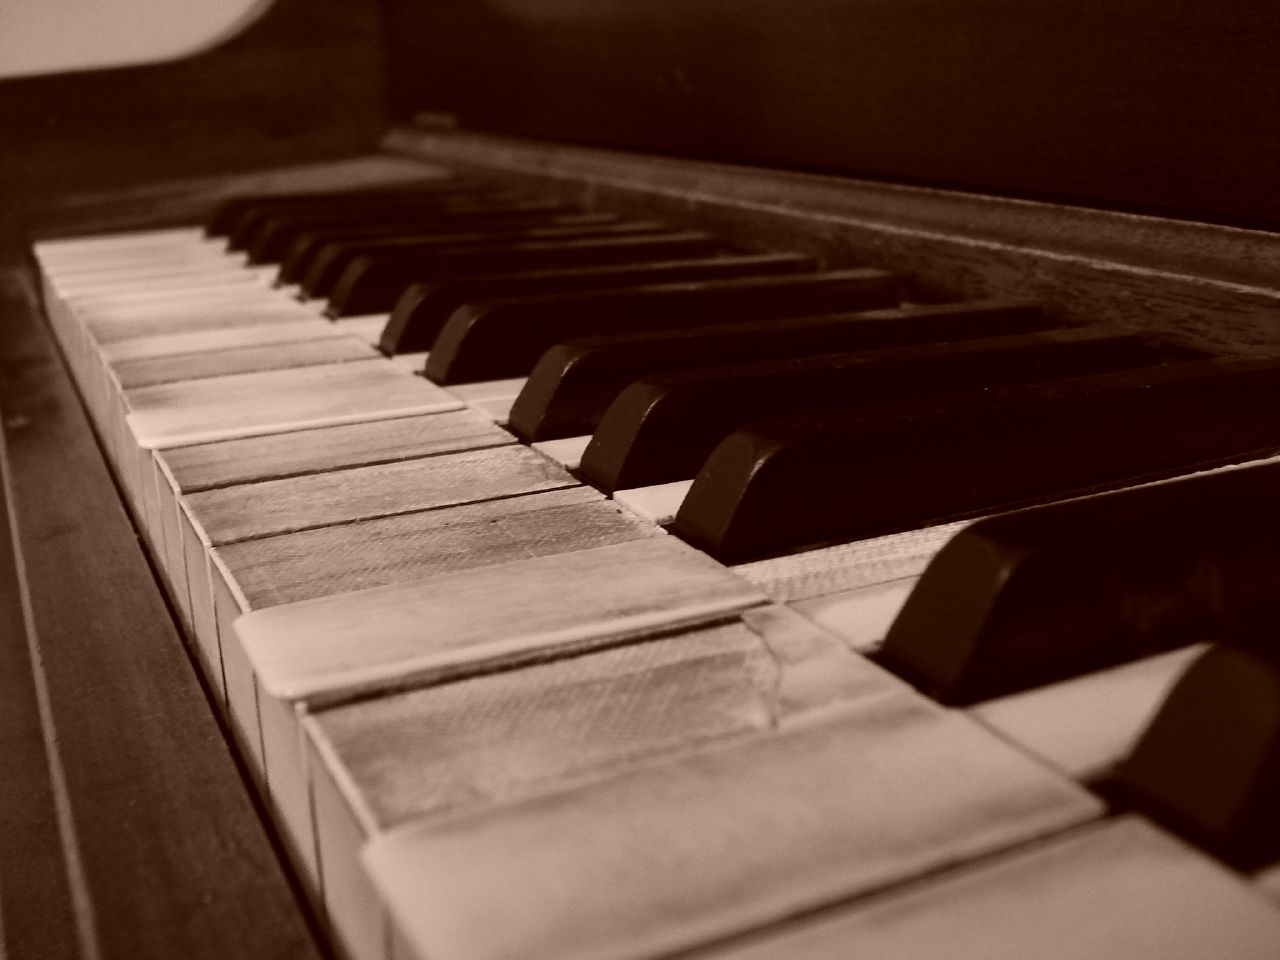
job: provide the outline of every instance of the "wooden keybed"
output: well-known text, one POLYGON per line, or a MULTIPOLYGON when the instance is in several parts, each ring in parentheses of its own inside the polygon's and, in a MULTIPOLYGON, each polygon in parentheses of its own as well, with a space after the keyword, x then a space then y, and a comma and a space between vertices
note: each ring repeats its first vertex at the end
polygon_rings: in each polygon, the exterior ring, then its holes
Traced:
MULTIPOLYGON (((752 869, 732 858, 733 833, 718 836, 717 797, 742 805, 742 824, 758 823, 763 832, 748 831, 736 842, 761 842, 771 855, 753 876, 759 899, 748 899, 748 921, 730 919, 737 908, 712 879, 687 890, 710 890, 701 915, 712 919, 668 923, 680 900, 646 899, 661 875, 660 864, 640 869, 629 913, 606 899, 582 906, 594 881, 603 888, 616 881, 607 875, 542 900, 532 899, 511 924, 516 936, 544 935, 539 955, 660 955, 1074 827, 1045 851, 1029 846, 1024 854, 1032 862, 1065 856, 1058 849, 1150 847, 1153 864, 1169 854, 1145 826, 1116 822, 1100 828, 1075 826, 1098 816, 1097 800, 960 715, 942 714, 852 652, 872 648, 878 638, 874 625, 890 617, 912 577, 943 536, 836 549, 804 561, 765 561, 733 578, 679 550, 668 554, 643 523, 574 490, 567 475, 500 442, 483 419, 464 418, 464 403, 420 384, 408 390, 404 367, 375 359, 347 359, 342 374, 378 367, 367 409, 318 413, 304 401, 295 415, 273 420, 267 404, 248 403, 229 429, 224 421, 211 431, 187 418, 169 435, 167 421, 147 420, 147 390, 168 404, 164 388, 137 387, 132 419, 120 405, 121 388, 103 373, 144 358, 111 357, 76 310, 59 311, 57 296, 45 296, 65 352, 143 536, 150 540, 157 568, 168 579, 178 620, 193 630, 199 659, 215 704, 226 690, 230 726, 246 755, 250 776, 273 805, 305 887, 329 916, 339 949, 354 956, 413 955, 415 938, 442 936, 443 955, 506 956, 505 924, 487 945, 481 934, 486 913, 502 902, 502 883, 514 883, 509 898, 539 875, 539 871, 559 866, 568 882, 599 865, 591 851, 612 845, 643 865, 646 840, 662 832, 648 792, 675 789, 666 778, 682 776, 680 764, 642 763, 635 771, 599 788, 589 786, 591 765, 544 761, 547 771, 508 782, 506 769, 519 753, 503 754, 501 737, 513 735, 499 721, 484 749, 495 751, 489 775, 500 778, 487 803, 530 791, 538 794, 556 782, 580 788, 590 828, 559 857, 556 845, 522 848, 519 822, 499 815, 460 820, 459 849, 491 849, 470 864, 454 859, 447 831, 418 845, 412 820, 424 809, 405 804, 401 791, 424 788, 408 766, 401 783, 370 759, 363 744, 398 731, 410 756, 429 748, 413 739, 413 725, 437 716, 449 722, 437 704, 457 691, 462 712, 505 699, 526 702, 531 717, 552 720, 557 698, 579 685, 621 694, 630 682, 642 689, 664 670, 713 676, 728 713, 746 711, 735 719, 711 715, 693 720, 693 733, 652 734, 672 756, 699 748, 703 740, 746 744, 707 755, 708 779, 698 782, 691 815, 736 871, 752 869), (387 435, 379 441, 395 452, 374 455, 368 468, 338 462, 383 478, 402 467, 377 464, 379 458, 410 464, 409 456, 458 457, 462 484, 482 483, 495 469, 514 469, 515 486, 478 494, 476 506, 450 506, 449 493, 435 501, 416 501, 386 512, 436 511, 457 521, 469 511, 478 530, 510 515, 494 512, 483 502, 491 498, 557 497, 554 508, 601 525, 580 545, 587 553, 569 550, 555 563, 518 559, 495 546, 489 561, 506 562, 488 574, 484 563, 467 561, 476 571, 447 573, 444 566, 416 570, 413 579, 436 574, 412 590, 395 586, 404 573, 381 581, 337 572, 320 594, 292 592, 278 573, 309 551, 341 551, 342 529, 325 525, 367 516, 373 543, 379 537, 407 537, 415 544, 443 542, 451 533, 428 524, 403 535, 395 532, 396 518, 381 521, 377 512, 331 515, 307 513, 326 501, 323 493, 295 485, 298 516, 281 522, 300 530, 298 547, 249 559, 254 544, 285 528, 233 530, 253 504, 234 498, 234 473, 183 488, 182 469, 193 476, 267 451, 255 436, 310 433, 312 438, 350 438, 355 450, 373 422, 387 435), (967 785, 966 758, 1008 769, 1011 799, 1022 789, 1043 790, 1045 806, 1033 815, 990 826, 991 837, 973 848, 973 833, 958 816, 953 850, 945 842, 927 866, 916 864, 899 873, 862 871, 822 846, 821 834, 792 833, 791 817, 802 823, 802 804, 782 784, 814 773, 798 769, 752 786, 748 771, 768 769, 777 759, 737 766, 739 753, 822 756, 824 750, 861 749, 860 715, 893 729, 902 717, 919 714, 925 739, 945 754, 960 741, 954 786, 967 785), (550 613, 534 635, 509 633, 503 616, 468 639, 467 624, 482 622, 489 596, 510 589, 524 589, 531 600, 558 582, 583 579, 582 597, 567 608, 600 606, 597 622, 608 622, 610 609, 633 609, 645 596, 635 595, 635 577, 592 581, 593 571, 615 556, 644 570, 646 561, 631 547, 659 554, 658 569, 674 576, 659 592, 663 602, 599 631, 584 629, 577 614, 550 613), (383 884, 424 859, 430 877, 464 876, 473 893, 490 885, 494 901, 437 889, 437 898, 424 905, 400 890, 374 895, 354 855, 365 835, 398 831, 399 843, 377 842, 369 856, 383 884), (843 877, 816 900, 789 900, 777 892, 776 871, 787 868, 843 877), (413 418, 454 418, 448 433, 409 451, 387 426, 413 418), (263 564, 263 609, 235 627, 249 654, 230 642, 228 627, 247 606, 258 607, 244 587, 252 566, 263 564), (349 624, 376 624, 374 654, 359 669, 351 670, 349 624), (174 572, 195 570, 206 554, 216 557, 209 567, 208 596, 184 592, 174 572), (465 660, 448 652, 466 642, 479 643, 471 658, 494 676, 440 686, 434 695, 432 685, 466 676, 465 660), (846 711, 833 727, 801 720, 793 728, 782 722, 790 713, 846 711), (591 909, 620 924, 617 942, 595 942, 591 909), (858 622, 870 631, 836 645, 822 628, 858 622), (301 730, 306 752, 293 754, 298 776, 279 778, 280 756, 287 756, 301 730), (402 624, 457 620, 426 639, 402 624), (589 812, 620 806, 631 811, 630 819, 611 822, 589 812), (571 652, 573 667, 523 665, 571 652), (657 659, 627 665, 628 650, 647 650, 657 659), (697 635, 683 650, 668 638, 673 630, 697 635), (453 917, 479 924, 460 931, 453 943, 449 932, 453 917), (521 851, 509 872, 500 864, 503 850, 521 851), (382 902, 397 910, 401 926, 388 926, 382 902), (789 692, 779 702, 763 696, 774 684, 789 692), (848 726, 845 748, 827 732, 848 726), (306 838, 320 836, 319 864, 306 838), (637 637, 656 630, 658 639, 635 646, 637 637), (767 679, 769 663, 786 665, 774 679, 767 679), (520 690, 521 676, 532 678, 533 692, 520 690), (769 809, 782 825, 770 836, 769 809), (547 916, 567 918, 544 932, 547 916), (581 907, 584 928, 569 919, 581 907), (307 660, 318 649, 333 660, 307 660), (399 406, 387 402, 405 385, 399 406), (184 454, 218 453, 181 462, 184 454), (789 750, 788 742, 807 743, 805 750, 789 750), (386 808, 376 807, 374 796, 385 796, 386 808), (164 497, 185 497, 186 507, 164 497), (309 817, 319 834, 307 834, 309 817), (297 708, 300 728, 289 717, 297 708)), ((532 144, 401 129, 388 139, 389 148, 462 169, 497 170, 592 204, 711 228, 744 244, 797 249, 821 256, 829 265, 861 260, 864 257, 910 276, 912 296, 1025 297, 1032 292, 1064 320, 1121 323, 1161 331, 1201 348, 1260 355, 1274 350, 1274 333, 1267 328, 1278 295, 1267 259, 1274 253, 1274 237, 1216 228, 822 179, 761 174, 587 152, 547 151, 532 144), (1028 243, 1028 224, 1042 227, 1028 243)), ((1168 656, 1108 678, 1105 683, 1135 692, 1118 711, 1125 715, 1100 738, 1093 727, 1073 738, 1052 734, 1038 742, 1026 716, 1045 717, 1044 710, 1016 699, 975 711, 981 721, 1016 742, 1032 743, 1031 753, 1048 757, 1073 777, 1086 779, 1127 748, 1119 729, 1137 730, 1151 706, 1185 665, 1187 655, 1168 656)), ((850 832, 844 842, 859 850, 862 809, 841 804, 856 782, 838 774, 811 783, 803 796, 830 797, 837 831, 845 815, 850 832)), ((299 331, 326 349, 348 350, 377 325, 362 321, 339 321, 352 335, 334 341, 332 326, 288 312, 299 331)), ((1078 684, 1053 692, 1055 707, 1075 723, 1095 707, 1098 693, 1078 684)), ((1187 866, 1195 881, 1236 909, 1243 894, 1199 863, 1187 866)), ((947 876, 905 894, 904 904, 939 898, 950 884, 963 888, 966 873, 947 876)), ((300 366, 296 375, 237 373, 248 383, 284 384, 281 401, 304 396, 286 382, 311 376, 300 366)), ((930 762, 907 766, 901 790, 928 793, 930 762)), ((556 837, 576 828, 552 808, 531 822, 556 837)), ((974 883, 1009 883, 999 877, 1035 868, 1016 858, 990 875, 978 867, 974 883)), ((917 826, 947 820, 947 805, 915 812, 917 826)), ((1246 896, 1242 924, 1274 922, 1246 896)), ((874 922, 855 907, 848 922, 836 913, 822 923, 856 926, 874 922)), ((314 465, 278 467, 285 489, 287 476, 314 471, 314 465)), ((211 409, 192 380, 190 409, 211 409)), ((1141 856, 1123 862, 1122 871, 1151 869, 1141 856)), ((769 937, 754 945, 749 939, 742 949, 769 954, 769 937)), ((315 451, 298 448, 299 463, 317 464, 315 451)), ((676 685, 697 715, 697 696, 676 685)), ((528 544, 548 537, 534 522, 528 544)), ((1105 870, 1097 874, 1099 890, 1112 881, 1105 870)), ((401 488, 417 495, 421 485, 411 479, 401 488)), ((975 811, 993 797, 975 793, 975 811)), ((467 399, 478 407, 491 398, 474 394, 467 399)), ((662 712, 644 714, 649 725, 659 723, 662 712)), ((611 746, 600 759, 615 762, 611 746)), ((1196 930, 1201 917, 1185 919, 1196 930)), ((882 748, 868 739, 872 755, 882 748)))

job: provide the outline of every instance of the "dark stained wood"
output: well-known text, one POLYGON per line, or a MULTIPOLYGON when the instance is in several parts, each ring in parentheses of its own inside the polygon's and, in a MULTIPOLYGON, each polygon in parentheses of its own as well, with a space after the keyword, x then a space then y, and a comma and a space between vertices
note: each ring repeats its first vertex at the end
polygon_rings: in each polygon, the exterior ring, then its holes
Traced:
POLYGON ((1280 306, 1280 236, 1275 233, 805 174, 626 154, 504 137, 420 128, 393 129, 384 142, 393 151, 473 171, 498 171, 574 199, 596 201, 604 208, 698 226, 748 248, 798 250, 822 259, 830 266, 872 265, 909 278, 907 297, 918 300, 1005 298, 1042 303, 1053 318, 1068 323, 1107 323, 1165 333, 1209 351, 1273 355, 1280 349, 1280 332, 1274 319, 1280 306))
POLYGON ((1280 222, 1280 197, 1273 180, 1280 163, 1280 127, 1274 121, 1280 78, 1274 43, 1280 35, 1280 8, 1271 0, 1199 2, 1083 0, 790 0, 698 0, 504 0, 500 3, 404 0, 387 4, 393 97, 402 120, 421 110, 451 114, 466 128, 666 155, 878 179, 1122 209, 1163 211, 1231 222, 1280 222))
MULTIPOLYGON (((0 393, 12 506, 31 604, 31 617, 48 692, 49 719, 56 733, 74 846, 63 844, 83 877, 98 956, 105 958, 307 958, 321 955, 300 903, 238 769, 167 611, 66 374, 39 317, 31 277, 7 258, 0 301, 0 393)), ((29 788, 26 811, 48 799, 49 786, 36 761, 40 730, 29 714, 31 696, 4 699, 6 753, 24 762, 6 770, 0 805, 29 788)), ((30 836, 19 837, 30 856, 23 870, 50 892, 50 904, 32 920, 65 911, 66 896, 47 842, 48 819, 36 819, 30 836)), ((16 889, 6 854, 3 902, 6 924, 28 922, 14 910, 41 891, 16 889)), ((71 925, 65 922, 30 956, 57 957, 71 925)), ((0 656, 13 660, 22 634, 7 634, 0 656)), ((7 823, 0 825, 0 849, 8 855, 16 841, 7 823)), ((19 665, 5 672, 6 691, 17 683, 19 665)), ((11 603, 0 614, 12 619, 11 603)))
MULTIPOLYGON (((4 882, 0 887, 0 937, 6 956, 15 960, 61 960, 78 956, 74 907, 58 829, 53 787, 44 740, 22 606, 21 590, 4 488, 0 486, 0 752, 4 759, 4 774, 0 779, 0 862, 4 869, 4 882)), ((0 473, 8 473, 0 442, 0 473)))

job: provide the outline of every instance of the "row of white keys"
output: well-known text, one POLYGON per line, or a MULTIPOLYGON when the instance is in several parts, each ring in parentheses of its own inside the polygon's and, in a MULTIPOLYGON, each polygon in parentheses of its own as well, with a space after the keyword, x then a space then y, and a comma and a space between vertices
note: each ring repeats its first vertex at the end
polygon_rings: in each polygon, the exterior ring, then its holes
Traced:
MULTIPOLYGON (((328 765, 312 762, 311 769, 322 775, 313 786, 316 795, 317 811, 324 804, 323 808, 336 816, 336 822, 340 824, 344 821, 340 814, 344 809, 349 815, 353 809, 359 810, 359 800, 353 805, 344 803, 336 806, 332 803, 334 792, 332 777, 344 767, 340 764, 332 764, 328 765), (326 801, 321 798, 328 798, 326 801)), ((307 726, 312 735, 313 744, 311 749, 323 751, 323 731, 326 729, 322 721, 331 713, 336 716, 340 711, 336 708, 332 711, 322 711, 307 721, 307 726)), ((330 685, 325 691, 326 695, 340 699, 345 695, 349 694, 351 690, 359 687, 359 683, 352 686, 352 677, 359 678, 359 671, 346 673, 341 682, 336 684, 332 682, 332 675, 336 672, 331 670, 330 685)), ((330 862, 336 861, 350 865, 353 852, 351 845, 332 847, 334 841, 330 840, 330 844, 333 850, 337 850, 341 853, 331 853, 330 862)), ((393 666, 389 669, 383 664, 384 675, 381 680, 369 681, 367 678, 358 682, 362 683, 386 683, 396 676, 396 672, 403 664, 403 660, 400 666, 393 666)), ((339 870, 336 875, 331 876, 326 873, 326 880, 331 882, 349 882, 351 877, 356 876, 349 870, 339 870)), ((362 926, 360 922, 353 920, 346 920, 343 925, 345 930, 355 931, 368 928, 367 922, 362 926)), ((299 698, 291 703, 295 717, 300 709, 305 713, 307 700, 299 698)), ((351 707, 344 708, 348 715, 360 715, 360 711, 364 704, 358 704, 351 707)), ((421 702, 430 702, 432 690, 425 690, 416 695, 421 702)), ((255 685, 252 685, 255 711, 261 709, 257 701, 260 695, 255 685)), ((286 739, 295 735, 286 725, 282 730, 286 739)), ((323 827, 320 836, 328 836, 334 832, 328 827, 323 827)), ((385 701, 375 700, 370 702, 370 706, 377 705, 382 705, 385 701)), ((290 607, 279 608, 279 612, 289 611, 290 607)), ((341 903, 348 903, 346 899, 342 897, 341 903)), ((394 699, 386 702, 388 704, 394 704, 394 699)), ((411 694, 404 694, 405 697, 416 696, 411 694)), ((335 756, 331 750, 330 757, 335 756)), ((379 936, 381 936, 381 928, 379 927, 379 936)), ((271 715, 268 710, 265 715, 271 715)), ((341 834, 341 828, 336 833, 341 834)), ((359 902, 358 898, 352 903, 359 902)), ((692 731, 692 733, 696 736, 696 731, 692 731)), ((447 687, 442 690, 451 690, 447 687)), ((337 671, 336 673, 343 673, 343 671, 337 671)), ((366 913, 365 920, 369 918, 366 913)), ((302 634, 293 633, 297 636, 302 634)), ((242 673, 237 675, 243 677, 242 673)), ((267 611, 268 614, 274 611, 267 611)), ((403 656, 403 650, 400 655, 403 656)))
POLYGON ((1202 960, 1207 957, 1274 958, 1280 938, 1280 913, 1231 872, 1140 818, 1124 817, 1095 823, 1049 841, 778 928, 692 954, 700 960, 841 960, 858 955, 888 960, 1026 960, 1202 960))
POLYGON ((610 772, 704 744, 763 734, 788 718, 836 702, 863 702, 900 692, 901 685, 782 608, 756 608, 736 619, 603 651, 310 712, 303 717, 319 859, 326 902, 348 952, 357 957, 385 957, 390 945, 385 914, 356 858, 367 839, 419 818, 508 803, 518 798, 605 776, 610 772))
MULTIPOLYGON (((231 342, 242 346, 247 334, 262 342, 276 339, 258 326, 222 323, 247 304, 261 311, 270 292, 205 297, 202 277, 196 276, 197 291, 158 301, 146 293, 96 299, 74 319, 85 321, 87 358, 102 361, 93 351, 115 355, 99 365, 110 374, 107 390, 128 422, 117 433, 120 463, 129 475, 131 449, 136 451, 137 472, 125 480, 187 617, 191 620, 205 667, 216 690, 224 687, 220 633, 230 636, 229 621, 252 604, 225 563, 209 567, 214 547, 280 532, 280 504, 291 503, 295 515, 284 521, 284 529, 344 522, 338 544, 361 539, 359 520, 450 503, 450 488, 466 492, 459 500, 515 495, 576 485, 560 468, 534 452, 494 438, 496 429, 475 417, 458 425, 462 402, 385 360, 291 371, 264 371, 201 379, 209 364, 226 360, 231 342), (199 458, 200 448, 220 447, 219 458, 236 455, 227 445, 252 445, 256 437, 294 447, 294 467, 299 467, 298 440, 320 443, 348 420, 347 462, 323 465, 346 467, 344 477, 323 472, 264 479, 261 468, 237 487, 191 491, 184 497, 165 459, 172 452, 178 465, 199 458), (181 344, 171 363, 197 377, 128 390, 117 374, 131 363, 157 361, 176 337, 200 337, 203 342, 181 344), (393 417, 401 423, 428 410, 442 411, 439 422, 425 416, 412 443, 401 437, 387 463, 388 439, 377 421, 393 417), (150 321, 146 338, 112 338, 121 325, 150 321), (474 447, 479 451, 428 461, 411 455, 474 447), (405 493, 419 498, 433 474, 438 475, 426 501, 405 506, 405 493), (515 460, 505 478, 492 476, 496 460, 515 460), (185 334, 170 332, 179 313, 185 334), (258 521, 240 521, 241 509, 258 521), (218 330, 207 329, 211 316, 218 330)), ((549 510, 568 511, 586 543, 645 534, 594 494, 534 502, 549 510)), ((253 680, 233 670, 242 695, 232 700, 233 724, 262 778, 266 777, 253 680)), ((437 539, 443 550, 366 571, 361 585, 412 575, 419 565, 450 567, 448 553, 460 554, 463 538, 445 529, 437 539)), ((512 522, 492 527, 493 516, 476 516, 471 521, 487 528, 498 558, 536 554, 547 533, 530 524, 524 538, 511 535, 512 522)), ((325 592, 328 572, 341 579, 345 565, 325 557, 310 565, 310 554, 292 568, 296 588, 325 592)), ((343 328, 315 321, 326 329, 305 342, 311 344, 343 328)), ((252 546, 232 558, 253 567, 252 546)), ((429 538, 431 524, 426 522, 415 534, 429 538)), ((398 525, 413 534, 414 518, 398 525)), ((292 305, 280 317, 298 314, 292 305)))
MULTIPOLYGON (((285 739, 288 739, 288 732, 286 727, 284 731, 287 731, 287 735, 285 735, 285 739)), ((334 691, 330 691, 330 695, 337 695, 334 691)), ((298 635, 298 631, 293 631, 293 635, 298 635)), ((238 676, 243 676, 238 672, 235 674, 238 676)), ((278 739, 278 737, 273 737, 273 741, 278 739)), ((268 712, 268 716, 270 716, 270 712, 268 712)), ((349 682, 348 680, 343 682, 349 682)), ((492 591, 489 592, 492 593, 492 591)), ((230 670, 229 673, 230 676, 230 670)))

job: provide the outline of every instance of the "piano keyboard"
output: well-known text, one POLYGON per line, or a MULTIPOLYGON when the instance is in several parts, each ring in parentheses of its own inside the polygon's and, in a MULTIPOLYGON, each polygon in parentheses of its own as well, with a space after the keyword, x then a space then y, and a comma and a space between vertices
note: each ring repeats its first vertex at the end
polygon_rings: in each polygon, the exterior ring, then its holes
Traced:
MULTIPOLYGON (((703 957, 1139 957, 1274 956, 1280 917, 1252 877, 1270 864, 1263 809, 1278 769, 1265 750, 1171 750, 1169 741, 1251 684, 1265 691, 1271 655, 1210 645, 1270 602, 1264 586, 1222 587, 1274 552, 1241 501, 1268 492, 1278 431, 1246 413, 1271 399, 1280 380, 1272 362, 1211 359, 1157 339, 1107 328, 1058 329, 1034 304, 902 304, 898 279, 873 268, 831 270, 789 251, 741 251, 702 231, 620 219, 473 181, 441 179, 410 191, 229 201, 205 232, 192 228, 38 243, 50 320, 201 666, 340 955, 360 960, 703 957), (1015 641, 1036 629, 1037 604, 1054 612, 1049 638, 1079 640, 1078 653, 1042 658, 1015 641), (1189 412, 1178 443, 1148 443, 1154 400, 1189 412), (1158 612, 1186 590, 1212 594, 1184 629, 1158 612), (1223 794, 1182 800, 1180 782, 1217 770, 1223 794), (1129 492, 978 521, 1016 507, 1123 487, 1129 492), (948 693, 938 675, 963 668, 993 678, 948 693), (1124 527, 1111 504, 1136 504, 1148 523, 1124 527), (1168 525, 1192 513, 1196 537, 1169 536, 1168 525), (1239 812, 1249 837, 1216 829, 1239 812), (1130 610, 1113 580, 1141 597, 1130 610)), ((1241 727, 1262 738, 1267 721, 1224 718, 1224 738, 1241 727)))

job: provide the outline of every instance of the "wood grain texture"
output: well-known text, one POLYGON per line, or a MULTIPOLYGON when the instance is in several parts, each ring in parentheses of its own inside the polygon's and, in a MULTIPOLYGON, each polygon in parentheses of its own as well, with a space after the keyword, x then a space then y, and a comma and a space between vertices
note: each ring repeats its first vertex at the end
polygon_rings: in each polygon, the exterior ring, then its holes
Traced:
MULTIPOLYGON (((527 559, 255 611, 238 620, 236 629, 260 684, 268 695, 289 699, 349 695, 376 684, 430 682, 614 644, 655 629, 722 616, 759 602, 761 594, 703 555, 668 536, 655 536, 618 544, 573 550, 527 559)), ((502 503, 471 509, 482 517, 501 517, 502 503)), ((456 520, 460 509, 439 515, 456 520)), ((575 536, 568 525, 560 536, 575 536)), ((595 511, 614 509, 600 502, 595 511)))
POLYGON ((467 410, 316 428, 309 430, 173 448, 158 453, 179 492, 189 493, 248 482, 289 477, 364 464, 386 463, 443 453, 513 444, 511 435, 467 410))
POLYGON ((495 805, 626 767, 638 761, 715 740, 769 730, 795 715, 832 702, 849 703, 903 692, 901 683, 868 661, 841 650, 814 628, 791 624, 788 628, 805 635, 807 654, 780 664, 771 649, 769 631, 776 627, 776 619, 757 630, 749 619, 681 631, 617 648, 312 712, 304 723, 309 733, 345 771, 363 818, 385 830, 415 818, 495 805), (802 673, 817 665, 843 677, 840 697, 801 705, 777 694, 791 671, 802 673))
POLYGON ((330 323, 316 317, 276 325, 238 329, 165 334, 128 340, 110 341, 99 345, 99 354, 106 363, 113 365, 121 363, 205 352, 264 347, 278 344, 341 337, 341 333, 330 323))
POLYGON ((830 595, 920 574, 932 558, 954 534, 972 521, 963 521, 914 531, 864 540, 735 566, 734 571, 758 585, 777 601, 798 601, 830 595))
POLYGON ((187 509, 204 530, 210 544, 215 545, 367 519, 459 505, 578 485, 575 479, 555 463, 526 447, 511 445, 316 473, 303 476, 263 481, 191 494, 187 499, 187 509))
POLYGON ((698 955, 706 960, 845 960, 852 949, 883 960, 912 960, 942 953, 950 960, 1194 960, 1208 956, 1270 958, 1280 937, 1280 911, 1264 902, 1244 880, 1138 818, 1126 817, 1084 827, 1059 839, 970 868, 961 869, 780 930, 698 955))
POLYGON ((159 448, 366 420, 455 409, 462 405, 437 386, 407 374, 381 358, 290 370, 250 373, 136 389, 128 392, 129 427, 139 445, 159 448))
POLYGON ((325 337, 307 341, 211 351, 202 353, 126 361, 114 364, 113 371, 119 388, 127 390, 188 380, 204 379, 254 372, 292 369, 376 358, 378 354, 371 347, 352 337, 325 337))
POLYGON ((306 716, 303 721, 311 754, 307 767, 314 799, 316 834, 329 914, 345 941, 368 946, 385 937, 384 911, 358 861, 358 851, 369 836, 411 819, 485 807, 602 777, 633 764, 712 742, 764 731, 800 712, 832 702, 825 697, 800 701, 782 691, 811 686, 806 675, 819 670, 826 676, 825 691, 840 702, 859 701, 901 690, 897 681, 814 629, 786 618, 784 609, 746 611, 765 616, 682 632, 616 649, 363 702, 306 716), (774 643, 796 654, 783 660, 774 652, 774 643))
POLYGON ((565 553, 657 535, 654 529, 622 513, 596 493, 581 487, 486 503, 384 518, 239 543, 215 549, 212 556, 235 587, 240 612, 517 560, 565 553))
MULTIPOLYGON (((5 883, 0 886, 0 932, 7 957, 79 960, 76 909, 56 812, 56 789, 50 767, 23 607, 25 582, 18 573, 18 556, 4 486, 0 484, 0 747, 5 759, 5 776, 0 779, 0 863, 5 864, 5 883)), ((0 433, 0 478, 7 484, 12 481, 0 433)))
POLYGON ((925 301, 995 297, 1043 303, 1052 316, 1072 324, 1114 323, 1128 328, 1164 332, 1215 352, 1276 354, 1280 344, 1272 318, 1280 302, 1280 239, 1273 233, 913 187, 543 144, 511 137, 400 128, 384 141, 392 151, 473 170, 496 170, 568 197, 587 198, 609 208, 700 226, 752 248, 790 249, 811 254, 836 267, 871 264, 910 279, 908 297, 925 301))
POLYGON ((478 814, 408 825, 377 838, 365 849, 365 861, 402 931, 424 958, 463 960, 527 955, 604 960, 646 957, 687 948, 1035 838, 1096 817, 1102 804, 964 718, 904 692, 773 733, 631 769, 609 780, 478 814))
POLYGON ((0 385, 13 498, 36 635, 62 767, 77 862, 91 908, 88 932, 102 957, 305 957, 318 955, 314 941, 162 603, 66 377, 37 318, 33 282, 16 272, 5 272, 0 345, 3 367, 0 385))

